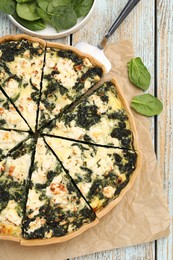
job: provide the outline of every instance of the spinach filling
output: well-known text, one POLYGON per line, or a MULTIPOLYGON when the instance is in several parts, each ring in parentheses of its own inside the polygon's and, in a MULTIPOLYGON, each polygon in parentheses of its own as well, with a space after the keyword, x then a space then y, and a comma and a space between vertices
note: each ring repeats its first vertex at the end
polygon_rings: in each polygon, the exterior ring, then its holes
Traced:
POLYGON ((74 65, 78 65, 83 64, 83 62, 82 58, 81 58, 76 54, 74 52, 70 50, 60 50, 57 52, 57 56, 64 58, 70 59, 76 64, 74 65))
POLYGON ((25 182, 19 182, 12 180, 14 179, 10 177, 6 177, 2 175, 0 177, 0 212, 4 209, 5 209, 9 201, 9 200, 13 200, 18 203, 19 207, 19 210, 20 216, 22 212, 21 212, 25 205, 25 196, 26 198, 25 191, 25 182))
MULTIPOLYGON (((76 213, 69 210, 64 212, 62 208, 57 204, 53 206, 51 205, 51 201, 48 199, 45 205, 40 208, 37 217, 43 219, 45 223, 39 228, 32 232, 28 232, 28 229, 31 222, 35 220, 35 218, 30 218, 26 217, 23 222, 23 234, 24 238, 28 239, 45 238, 46 233, 52 232, 51 236, 58 237, 64 236, 69 233, 69 226, 72 225, 72 231, 74 231, 81 227, 84 223, 89 223, 90 221, 94 221, 95 217, 95 215, 93 211, 91 214, 91 210, 87 207, 85 207, 79 211, 77 216, 76 218, 76 213)), ((78 200, 78 198, 75 199, 78 200)))
POLYGON ((6 62, 10 62, 14 61, 16 56, 18 56, 23 55, 26 50, 29 50, 29 52, 32 56, 37 55, 37 56, 41 56, 43 52, 43 50, 40 46, 36 47, 33 47, 33 44, 29 42, 26 40, 20 40, 22 41, 17 41, 5 42, 0 45, 0 49, 2 53, 1 58, 2 60, 6 62))
POLYGON ((98 112, 98 107, 95 105, 88 105, 80 104, 77 111, 76 120, 76 125, 86 129, 89 130, 90 127, 96 124, 101 120, 101 116, 98 112))

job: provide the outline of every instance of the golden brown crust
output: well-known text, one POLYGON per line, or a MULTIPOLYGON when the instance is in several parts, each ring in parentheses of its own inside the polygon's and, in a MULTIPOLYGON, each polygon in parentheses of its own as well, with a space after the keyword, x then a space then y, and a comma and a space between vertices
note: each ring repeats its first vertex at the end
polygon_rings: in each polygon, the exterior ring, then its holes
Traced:
POLYGON ((0 44, 4 42, 15 41, 19 41, 25 39, 31 42, 36 42, 40 44, 44 47, 46 47, 46 42, 43 40, 39 38, 30 36, 25 34, 19 34, 15 35, 8 35, 0 37, 0 44))

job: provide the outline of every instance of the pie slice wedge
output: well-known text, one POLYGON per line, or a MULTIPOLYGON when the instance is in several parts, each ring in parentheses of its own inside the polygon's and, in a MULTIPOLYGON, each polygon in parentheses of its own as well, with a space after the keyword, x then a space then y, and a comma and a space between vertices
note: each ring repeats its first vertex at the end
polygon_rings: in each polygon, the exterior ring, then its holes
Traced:
POLYGON ((24 141, 28 138, 29 138, 29 134, 24 132, 19 132, 11 130, 11 131, 0 130, 0 160, 8 154, 9 154, 11 150, 13 150, 18 146, 24 141))
POLYGON ((52 43, 48 43, 46 52, 43 81, 42 86, 42 93, 40 105, 39 123, 39 127, 41 127, 45 124, 51 119, 55 117, 67 106, 77 99, 95 84, 99 81, 104 73, 104 69, 102 65, 96 61, 91 57, 85 55, 74 48, 70 46, 66 46, 58 44, 52 43))
POLYGON ((28 131, 30 130, 29 126, 27 124, 17 111, 13 104, 10 101, 2 92, 0 89, 0 129, 15 129, 19 130, 28 131))
POLYGON ((100 217, 107 213, 122 197, 131 186, 139 171, 139 164, 140 154, 133 150, 127 150, 115 148, 109 148, 93 145, 89 145, 81 143, 52 137, 45 137, 46 142, 53 150, 61 161, 64 167, 69 173, 71 177, 98 217, 100 217))
POLYGON ((29 174, 32 158, 33 143, 34 143, 32 139, 28 139, 27 141, 22 144, 19 148, 12 152, 9 156, 4 159, 0 161, 0 238, 2 239, 19 241, 21 237, 22 229, 22 222, 24 211, 27 193, 26 193, 29 174))
POLYGON ((22 115, 26 120, 34 132, 37 117, 37 113, 39 100, 40 96, 40 84, 42 77, 42 73, 44 62, 45 42, 39 39, 30 37, 25 35, 16 36, 2 37, 0 43, 0 49, 1 69, 0 77, 1 87, 6 94, 9 98, 15 105, 22 115), (5 80, 2 79, 3 75, 3 70, 5 70, 5 80), (5 67, 2 65, 5 64, 5 67))
POLYGON ((45 243, 61 242, 69 239, 81 233, 86 229, 96 224, 97 222, 95 214, 83 198, 69 176, 62 167, 59 161, 45 143, 42 138, 39 138, 37 142, 34 165, 32 173, 26 208, 26 212, 23 224, 23 237, 26 239, 22 241, 22 244, 44 244, 44 239, 49 238, 49 241, 45 241, 45 243))
POLYGON ((105 82, 94 92, 89 96, 84 98, 73 110, 66 112, 60 117, 52 121, 43 132, 43 133, 87 142, 101 145, 110 146, 127 149, 133 149, 136 132, 131 112, 123 97, 116 81, 115 79, 105 82))

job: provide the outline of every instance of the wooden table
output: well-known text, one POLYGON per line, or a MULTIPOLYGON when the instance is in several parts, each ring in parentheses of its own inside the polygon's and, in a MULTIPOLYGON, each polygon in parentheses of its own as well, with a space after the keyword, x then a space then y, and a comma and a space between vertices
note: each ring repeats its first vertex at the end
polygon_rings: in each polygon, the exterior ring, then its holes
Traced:
MULTIPOLYGON (((144 61, 152 75, 152 81, 150 89, 150 93, 154 94, 162 100, 164 107, 163 112, 157 117, 151 119, 152 126, 151 131, 153 138, 153 143, 157 155, 160 171, 162 175, 164 192, 168 202, 171 216, 173 217, 173 176, 172 172, 173 150, 172 144, 173 136, 173 92, 170 91, 173 86, 173 23, 173 18, 172 14, 173 8, 173 0, 142 0, 127 18, 111 38, 109 42, 115 42, 120 40, 129 39, 133 41, 136 56, 140 56, 144 61)), ((96 6, 93 16, 85 26, 77 32, 70 36, 56 41, 67 44, 74 44, 80 40, 93 44, 97 44, 105 34, 128 0, 98 0, 96 6)), ((95 254, 88 256, 77 258, 74 260, 90 260, 99 259, 110 260, 108 259, 121 260, 169 260, 173 260, 173 253, 172 234, 167 238, 141 245, 123 249, 119 249, 95 254)), ((14 26, 13 26, 6 16, 0 13, 0 35, 22 33, 14 26)), ((172 225, 170 230, 173 230, 172 225)))

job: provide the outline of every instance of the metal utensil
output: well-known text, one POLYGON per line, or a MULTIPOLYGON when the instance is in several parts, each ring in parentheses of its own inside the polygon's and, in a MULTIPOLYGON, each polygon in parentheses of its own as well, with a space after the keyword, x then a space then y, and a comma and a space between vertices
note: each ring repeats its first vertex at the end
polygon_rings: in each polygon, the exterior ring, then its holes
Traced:
POLYGON ((111 27, 100 43, 96 46, 91 45, 82 41, 75 44, 75 47, 83 52, 84 52, 91 55, 99 61, 104 65, 106 69, 106 73, 108 73, 111 69, 111 64, 107 58, 104 53, 104 49, 110 36, 114 33, 119 26, 124 20, 132 10, 137 4, 140 0, 129 0, 123 9, 120 14, 111 27))

